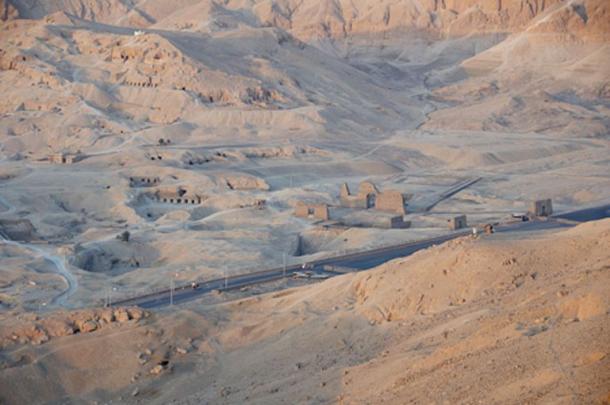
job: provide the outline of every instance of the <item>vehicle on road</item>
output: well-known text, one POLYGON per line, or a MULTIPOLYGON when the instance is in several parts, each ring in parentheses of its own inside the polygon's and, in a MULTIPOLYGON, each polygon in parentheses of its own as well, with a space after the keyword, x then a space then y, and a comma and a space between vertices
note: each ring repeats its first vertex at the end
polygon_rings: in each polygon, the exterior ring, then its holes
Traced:
POLYGON ((304 271, 302 272, 298 271, 293 274, 294 279, 295 278, 314 279, 326 279, 330 277, 330 275, 328 274, 321 273, 317 273, 313 271, 304 271))
POLYGON ((512 218, 521 220, 522 222, 526 222, 530 220, 529 216, 528 214, 520 213, 513 213, 512 216, 512 218))

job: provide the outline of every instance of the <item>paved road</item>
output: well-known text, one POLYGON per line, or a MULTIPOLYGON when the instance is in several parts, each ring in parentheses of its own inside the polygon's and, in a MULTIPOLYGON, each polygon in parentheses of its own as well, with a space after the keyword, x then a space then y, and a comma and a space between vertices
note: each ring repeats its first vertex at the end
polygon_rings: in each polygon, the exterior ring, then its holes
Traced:
POLYGON ((591 221, 603 218, 607 218, 610 217, 610 204, 607 204, 599 206, 586 208, 580 210, 557 214, 553 216, 555 218, 564 219, 572 221, 583 222, 591 221))
MULTIPOLYGON (((278 268, 220 279, 212 280, 200 284, 198 288, 194 289, 189 286, 183 286, 176 288, 170 298, 170 291, 168 290, 113 303, 115 305, 135 305, 149 309, 162 307, 170 305, 170 300, 175 304, 191 301, 215 290, 221 291, 237 289, 247 286, 269 282, 289 277, 302 270, 300 265, 293 265, 286 268, 278 268)), ((445 235, 439 237, 361 252, 342 255, 310 262, 313 267, 314 273, 327 275, 331 277, 341 274, 325 270, 329 266, 335 266, 345 268, 351 268, 357 271, 370 269, 396 258, 408 256, 420 250, 466 235, 470 234, 470 229, 445 235)), ((537 220, 526 222, 516 222, 498 225, 495 230, 500 233, 511 232, 528 232, 571 227, 574 223, 558 220, 552 218, 548 220, 537 220)), ((559 214, 557 218, 564 220, 582 222, 610 217, 610 204, 572 212, 559 214)))
MULTIPOLYGON (((195 290, 189 286, 184 286, 175 289, 171 298, 169 290, 127 300, 115 302, 114 305, 135 305, 145 308, 155 308, 170 305, 170 298, 174 304, 189 301, 215 290, 231 290, 251 285, 269 282, 292 276, 297 272, 302 270, 301 265, 292 265, 285 269, 279 268, 230 277, 226 279, 217 279, 202 283, 195 290)), ((323 267, 327 265, 349 267, 358 270, 370 269, 395 258, 407 256, 417 251, 470 233, 470 230, 430 239, 362 252, 343 255, 309 262, 316 274, 324 273, 330 276, 339 274, 324 271, 323 267)))

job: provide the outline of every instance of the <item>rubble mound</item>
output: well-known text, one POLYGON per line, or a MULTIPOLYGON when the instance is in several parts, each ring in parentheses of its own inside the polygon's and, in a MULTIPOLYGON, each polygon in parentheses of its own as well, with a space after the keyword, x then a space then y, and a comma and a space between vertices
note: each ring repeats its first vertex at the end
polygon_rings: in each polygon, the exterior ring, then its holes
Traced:
POLYGON ((135 307, 127 308, 102 308, 82 310, 67 312, 55 312, 41 317, 31 314, 20 315, 17 320, 4 326, 0 335, 0 346, 3 350, 18 345, 39 345, 45 343, 54 338, 83 333, 90 333, 104 328, 109 325, 133 321, 137 322, 149 316, 147 312, 135 307))

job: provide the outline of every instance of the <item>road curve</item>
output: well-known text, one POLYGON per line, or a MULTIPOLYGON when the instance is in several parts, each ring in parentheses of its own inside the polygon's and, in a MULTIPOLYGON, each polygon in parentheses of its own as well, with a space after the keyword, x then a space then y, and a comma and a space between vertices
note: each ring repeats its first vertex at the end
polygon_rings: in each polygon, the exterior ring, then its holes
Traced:
POLYGON ((22 243, 15 241, 6 239, 3 235, 0 235, 0 243, 13 246, 32 251, 46 260, 51 262, 57 270, 57 274, 64 280, 66 287, 63 291, 52 299, 50 303, 64 306, 67 302, 68 298, 78 289, 78 280, 68 269, 65 257, 51 254, 41 247, 29 244, 22 243))

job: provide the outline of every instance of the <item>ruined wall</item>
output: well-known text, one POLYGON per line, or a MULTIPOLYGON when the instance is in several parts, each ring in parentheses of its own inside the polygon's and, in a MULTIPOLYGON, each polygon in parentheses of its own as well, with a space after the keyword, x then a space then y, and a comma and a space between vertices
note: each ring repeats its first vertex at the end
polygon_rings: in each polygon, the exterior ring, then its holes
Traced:
POLYGON ((467 227, 467 219, 466 215, 460 215, 462 216, 457 216, 453 218, 448 220, 448 223, 449 229, 454 230, 462 229, 467 227))
POLYGON ((294 215, 298 217, 305 218, 312 217, 318 220, 323 220, 325 221, 330 219, 329 210, 327 204, 306 204, 302 202, 298 202, 295 208, 294 215))
POLYGON ((370 208, 371 205, 368 197, 366 194, 362 195, 360 194, 356 195, 352 195, 347 184, 348 183, 343 183, 340 190, 340 202, 341 206, 348 208, 356 208, 365 209, 370 208))
POLYGON ((190 193, 180 187, 177 191, 165 190, 159 190, 154 193, 153 197, 157 202, 175 204, 200 204, 205 201, 206 197, 195 193, 190 193))
POLYGON ((405 221, 403 216, 399 214, 399 216, 390 217, 388 221, 388 228, 393 229, 403 229, 410 228, 411 224, 411 222, 409 221, 405 221))
POLYGON ((402 193, 393 190, 389 190, 378 194, 376 198, 375 208, 382 211, 392 212, 400 215, 404 215, 406 214, 404 197, 402 193))
POLYGON ((358 194, 361 196, 365 196, 371 194, 375 195, 379 194, 379 190, 377 188, 372 182, 364 181, 365 182, 361 182, 359 186, 359 190, 358 194))
POLYGON ((48 158, 49 162, 56 164, 70 164, 75 163, 83 159, 85 157, 79 154, 66 154, 58 153, 56 154, 51 154, 48 158))
POLYGON ((158 185, 161 181, 159 177, 129 177, 130 187, 152 187, 158 185))
POLYGON ((403 215, 395 215, 386 213, 369 211, 362 211, 356 215, 349 216, 341 218, 341 224, 346 226, 370 228, 391 229, 403 229, 411 227, 411 221, 405 221, 403 215))
POLYGON ((553 212, 552 201, 551 199, 543 199, 545 200, 541 200, 535 201, 532 205, 532 213, 536 216, 548 216, 552 215, 553 212))

